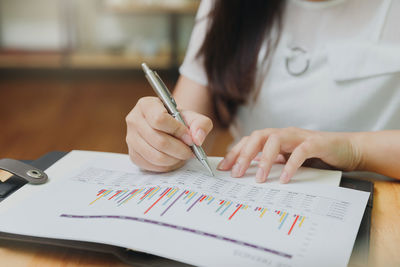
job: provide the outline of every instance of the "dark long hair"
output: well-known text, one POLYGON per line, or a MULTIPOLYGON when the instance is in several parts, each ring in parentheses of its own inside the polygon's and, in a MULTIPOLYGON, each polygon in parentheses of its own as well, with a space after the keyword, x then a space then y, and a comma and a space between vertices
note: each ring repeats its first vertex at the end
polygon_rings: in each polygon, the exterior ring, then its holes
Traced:
POLYGON ((279 32, 285 0, 214 0, 214 6, 209 15, 209 27, 204 41, 197 55, 204 57, 204 66, 208 80, 208 87, 211 93, 214 111, 217 121, 222 127, 228 127, 232 121, 237 112, 238 107, 246 103, 250 95, 255 89, 255 78, 258 55, 261 47, 265 40, 271 40, 267 36, 271 35, 272 28, 277 24, 279 32))

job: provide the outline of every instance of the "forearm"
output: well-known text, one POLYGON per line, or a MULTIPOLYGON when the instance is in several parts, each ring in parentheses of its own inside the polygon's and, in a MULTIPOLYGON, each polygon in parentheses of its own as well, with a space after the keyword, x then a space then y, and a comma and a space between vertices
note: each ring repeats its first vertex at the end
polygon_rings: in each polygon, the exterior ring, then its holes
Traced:
POLYGON ((178 80, 177 84, 174 90, 173 94, 176 101, 179 109, 195 111, 195 112, 200 113, 210 118, 214 121, 214 117, 211 98, 209 92, 206 87, 193 81, 189 79, 184 76, 180 76, 178 80))
POLYGON ((213 130, 209 133, 205 142, 202 147, 209 153, 214 145, 214 142, 218 133, 218 125, 215 119, 212 106, 212 100, 208 90, 206 87, 193 81, 189 79, 184 76, 180 76, 176 86, 173 93, 175 99, 177 103, 179 109, 193 111, 204 115, 208 117, 212 120, 214 125, 213 130))
POLYGON ((360 156, 360 160, 356 170, 371 171, 395 178, 400 179, 400 130, 392 130, 390 131, 366 132, 355 133, 353 137, 355 149, 356 153, 360 156))

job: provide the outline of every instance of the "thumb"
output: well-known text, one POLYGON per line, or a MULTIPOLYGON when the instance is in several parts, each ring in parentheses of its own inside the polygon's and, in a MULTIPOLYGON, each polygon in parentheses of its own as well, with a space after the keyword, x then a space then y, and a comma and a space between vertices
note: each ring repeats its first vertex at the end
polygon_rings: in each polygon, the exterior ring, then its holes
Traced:
POLYGON ((212 130, 213 126, 212 120, 206 116, 196 112, 190 111, 182 111, 182 115, 186 123, 187 124, 193 140, 195 144, 199 146, 202 145, 206 137, 210 132, 212 130))

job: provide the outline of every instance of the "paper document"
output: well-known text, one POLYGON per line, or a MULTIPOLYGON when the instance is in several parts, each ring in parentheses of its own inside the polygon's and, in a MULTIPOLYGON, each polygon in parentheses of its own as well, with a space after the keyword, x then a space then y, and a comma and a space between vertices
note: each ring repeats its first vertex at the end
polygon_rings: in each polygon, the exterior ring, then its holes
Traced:
MULTIPOLYGON (((231 178, 229 172, 216 172, 216 177, 209 177, 195 159, 177 171, 159 174, 142 171, 131 163, 127 155, 107 153, 73 151, 46 171, 50 180, 47 184, 39 186, 26 185, 4 201, 0 207, 0 231, 20 234, 94 242, 120 246, 169 258, 195 265, 212 266, 346 266, 348 262, 369 194, 363 192, 337 187, 341 173, 302 169, 292 184, 282 185, 277 182, 282 166, 275 166, 268 183, 256 184, 251 170, 245 178, 231 178)), ((217 158, 210 160, 215 167, 217 158)))

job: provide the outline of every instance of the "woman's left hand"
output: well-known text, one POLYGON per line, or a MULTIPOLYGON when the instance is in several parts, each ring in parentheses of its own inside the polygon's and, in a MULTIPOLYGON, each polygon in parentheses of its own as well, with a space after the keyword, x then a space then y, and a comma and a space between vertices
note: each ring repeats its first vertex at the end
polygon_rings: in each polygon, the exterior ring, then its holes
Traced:
POLYGON ((241 141, 232 148, 218 166, 218 170, 232 170, 232 177, 241 177, 243 176, 253 160, 257 157, 259 160, 259 167, 256 176, 256 180, 261 183, 266 181, 272 166, 276 161, 282 161, 283 155, 287 160, 279 180, 283 183, 288 183, 297 170, 307 159, 316 158, 333 167, 348 171, 354 170, 360 162, 360 154, 352 139, 353 133, 324 132, 314 131, 291 127, 282 129, 266 129, 254 131, 252 134, 241 139, 241 141), (257 155, 261 152, 261 156, 257 155))

